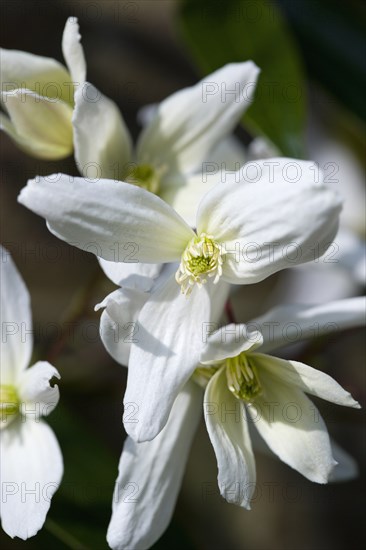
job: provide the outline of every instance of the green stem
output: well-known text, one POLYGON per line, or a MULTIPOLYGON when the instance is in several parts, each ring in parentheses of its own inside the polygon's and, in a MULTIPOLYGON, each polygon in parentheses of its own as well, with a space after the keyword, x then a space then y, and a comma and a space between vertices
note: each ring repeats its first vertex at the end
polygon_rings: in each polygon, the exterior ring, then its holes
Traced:
POLYGON ((88 550, 88 548, 76 538, 71 534, 69 533, 53 520, 48 518, 45 524, 45 529, 47 530, 54 536, 65 544, 69 548, 72 550, 88 550))

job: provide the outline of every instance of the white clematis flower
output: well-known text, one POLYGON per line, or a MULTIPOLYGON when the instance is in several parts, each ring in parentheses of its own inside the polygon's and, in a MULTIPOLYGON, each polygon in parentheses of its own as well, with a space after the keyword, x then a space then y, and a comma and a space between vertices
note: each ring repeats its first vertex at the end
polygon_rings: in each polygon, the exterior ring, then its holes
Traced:
POLYGON ((2 500, 1 505, 1 518, 3 530, 10 536, 25 539, 35 535, 43 525, 53 496, 59 485, 63 474, 63 463, 61 451, 53 431, 41 418, 51 413, 59 401, 59 391, 57 385, 50 386, 50 381, 53 377, 60 378, 58 371, 47 362, 39 362, 27 369, 32 354, 32 325, 29 294, 15 266, 6 250, 1 247, 1 324, 3 336, 0 351, 1 359, 0 382, 0 427, 1 431, 0 448, 0 476, 2 500))
POLYGON ((195 231, 168 205, 154 194, 128 183, 104 180, 97 185, 87 180, 58 175, 30 180, 19 196, 19 202, 45 218, 52 233, 62 239, 109 261, 121 262, 173 263, 180 260, 180 266, 144 305, 139 316, 140 331, 137 344, 132 346, 129 367, 129 378, 125 399, 138 405, 140 422, 126 428, 140 442, 155 437, 167 421, 169 412, 177 394, 190 377, 195 367, 201 337, 202 323, 206 322, 210 299, 204 284, 221 281, 236 284, 250 284, 258 282, 280 270, 312 259, 326 250, 336 234, 341 201, 333 190, 320 184, 312 184, 312 163, 296 161, 298 178, 296 183, 286 181, 286 167, 295 161, 272 159, 271 170, 265 161, 255 163, 260 175, 255 184, 243 176, 240 183, 236 182, 237 174, 226 185, 218 184, 205 195, 199 206, 195 231), (191 335, 194 351, 182 365, 181 356, 186 353, 182 334, 186 332, 191 335), (175 313, 173 322, 167 317, 168 305, 175 313), (180 289, 190 297, 181 295, 180 289), (163 390, 164 398, 159 397, 163 390))
MULTIPOLYGON (((87 136, 88 141, 93 140, 95 151, 99 151, 99 156, 92 161, 106 163, 110 154, 114 158, 119 151, 125 149, 127 139, 124 130, 124 124, 118 109, 114 103, 85 81, 86 77, 86 66, 83 49, 80 42, 79 26, 75 17, 70 17, 66 23, 62 40, 62 49, 67 68, 54 59, 16 50, 1 49, 0 53, 1 63, 0 67, 1 95, 2 105, 7 114, 0 113, 0 128, 8 134, 22 150, 34 157, 47 160, 55 160, 64 158, 72 154, 75 144, 75 155, 78 162, 78 152, 84 131, 83 122, 85 101, 90 105, 91 110, 88 114, 91 124, 98 124, 98 132, 87 136)), ((112 171, 104 173, 105 177, 112 176, 112 171)), ((87 166, 86 171, 94 168, 87 166)))
MULTIPOLYGON (((261 421, 267 428, 260 430, 275 453, 307 477, 319 482, 348 480, 357 473, 353 459, 329 438, 319 413, 305 396, 303 391, 352 407, 359 405, 329 376, 308 366, 263 355, 250 350, 253 343, 242 338, 244 325, 233 325, 223 328, 209 338, 201 360, 214 357, 213 364, 199 365, 193 379, 205 381, 206 388, 204 412, 209 433, 217 456, 219 471, 219 485, 222 496, 230 502, 249 508, 251 495, 255 488, 255 465, 249 433, 244 401, 239 400, 228 387, 227 372, 237 362, 234 357, 244 352, 252 365, 251 353, 263 359, 256 369, 256 376, 261 386, 261 400, 266 399, 264 393, 269 382, 268 406, 265 410, 280 410, 286 417, 254 417, 254 405, 247 405, 252 412, 254 428, 261 421), (303 417, 293 423, 294 406, 303 413, 303 417), (340 463, 336 466, 332 456, 340 463), (229 358, 229 366, 224 362, 229 358)), ((108 542, 113 550, 126 550, 130 548, 146 549, 152 546, 165 531, 172 515, 192 440, 201 414, 203 395, 202 390, 190 380, 175 401, 166 425, 154 440, 136 444, 129 436, 124 445, 114 497, 112 516, 107 535, 108 542), (131 502, 124 497, 130 482, 138 485, 138 492, 131 502)), ((269 351, 294 341, 314 337, 314 324, 323 327, 325 333, 337 324, 339 330, 364 325, 365 300, 360 298, 341 301, 319 306, 286 306, 275 308, 262 317, 249 322, 247 326, 262 344, 263 351, 269 351)))

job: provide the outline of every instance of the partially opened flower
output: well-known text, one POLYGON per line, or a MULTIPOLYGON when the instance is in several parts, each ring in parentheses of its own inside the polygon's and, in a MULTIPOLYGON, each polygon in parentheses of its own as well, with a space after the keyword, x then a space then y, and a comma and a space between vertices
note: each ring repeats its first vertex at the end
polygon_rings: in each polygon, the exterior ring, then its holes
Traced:
POLYGON ((29 181, 19 196, 19 202, 45 218, 51 231, 60 238, 82 249, 92 251, 98 256, 113 262, 181 263, 178 270, 159 286, 143 307, 139 316, 139 341, 131 347, 128 384, 125 399, 139 406, 139 422, 126 428, 140 442, 155 437, 167 421, 170 409, 177 394, 192 374, 197 362, 198 346, 192 346, 187 354, 184 335, 187 331, 197 343, 201 337, 202 323, 206 322, 211 300, 205 288, 214 283, 252 284, 260 281, 281 269, 312 260, 327 249, 336 234, 341 203, 335 191, 321 184, 313 184, 313 163, 272 158, 270 164, 266 161, 255 163, 258 176, 255 183, 251 182, 245 169, 239 175, 241 182, 237 183, 238 174, 234 174, 230 183, 217 185, 206 194, 199 205, 195 231, 167 204, 154 194, 128 183, 103 180, 97 184, 80 178, 70 181, 67 176, 57 175, 29 181), (288 166, 296 164, 297 183, 286 181, 288 166), (179 313, 171 316, 170 308, 179 313))
POLYGON ((91 135, 88 139, 94 139, 96 149, 104 139, 103 150, 107 147, 112 156, 125 147, 124 125, 116 105, 85 81, 86 77, 86 65, 83 51, 80 41, 79 26, 75 17, 70 17, 66 23, 62 40, 62 49, 67 68, 54 59, 16 50, 1 49, 0 79, 1 83, 1 103, 7 114, 0 113, 0 128, 8 134, 22 150, 35 157, 47 160, 55 160, 65 158, 72 153, 82 131, 79 127, 79 120, 74 120, 79 101, 88 102, 94 110, 90 116, 99 126, 99 136, 91 135), (97 138, 102 134, 101 140, 97 138))
POLYGON ((47 362, 38 362, 28 369, 32 351, 32 325, 29 296, 26 287, 9 255, 5 249, 1 248, 1 318, 2 338, 0 352, 1 357, 0 380, 0 427, 1 431, 0 448, 0 478, 2 494, 1 509, 1 520, 4 531, 10 536, 25 539, 36 534, 43 525, 53 496, 59 485, 63 474, 63 463, 61 451, 53 431, 42 419, 54 409, 59 399, 59 391, 57 385, 50 385, 51 378, 60 378, 58 371, 47 362))
MULTIPOLYGON (((315 324, 323 335, 337 326, 339 330, 365 325, 365 299, 357 298, 314 307, 304 306, 286 306, 275 308, 262 317, 252 320, 246 325, 230 325, 209 336, 201 358, 205 364, 198 365, 193 377, 182 390, 175 401, 167 423, 158 436, 151 441, 136 444, 129 436, 124 444, 113 501, 113 510, 107 536, 108 542, 113 550, 146 549, 152 546, 167 528, 173 513, 193 437, 201 415, 203 394, 198 385, 205 385, 204 410, 207 427, 216 455, 219 470, 218 481, 220 493, 227 501, 248 508, 256 483, 256 470, 248 423, 252 424, 265 439, 275 454, 310 480, 322 483, 347 480, 355 476, 357 472, 353 459, 329 438, 325 425, 318 411, 304 393, 309 393, 345 406, 359 407, 357 402, 329 376, 309 366, 259 353, 253 348, 262 342, 262 351, 267 352, 292 342, 313 337, 315 324), (126 500, 126 489, 131 482, 139 485, 135 499, 126 500)), ((253 441, 254 450, 258 447, 257 441, 253 441)))

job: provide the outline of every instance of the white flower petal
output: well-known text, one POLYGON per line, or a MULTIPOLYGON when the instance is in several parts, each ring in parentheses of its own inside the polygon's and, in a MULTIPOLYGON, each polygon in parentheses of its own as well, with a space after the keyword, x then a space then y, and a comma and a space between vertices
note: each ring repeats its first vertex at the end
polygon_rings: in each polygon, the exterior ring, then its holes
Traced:
POLYGON ((52 58, 44 57, 21 51, 15 50, 0 49, 0 71, 1 91, 5 92, 21 88, 25 88, 33 91, 41 96, 52 98, 57 98, 71 104, 73 100, 73 91, 70 76, 65 67, 60 63, 52 58))
POLYGON ((0 130, 4 131, 21 149, 27 152, 29 148, 29 142, 24 138, 22 138, 18 135, 14 125, 11 121, 10 118, 1 112, 0 113, 0 130))
POLYGON ((18 145, 28 153, 38 158, 53 160, 61 159, 71 154, 73 148, 71 119, 72 113, 72 108, 64 102, 57 99, 51 99, 40 96, 28 89, 18 89, 11 92, 2 93, 2 98, 5 104, 15 131, 10 132, 8 124, 2 127, 15 140, 18 145))
POLYGON ((52 412, 56 406, 59 400, 59 389, 57 385, 50 386, 50 380, 55 377, 60 380, 60 375, 55 367, 47 362, 41 361, 35 364, 31 367, 22 372, 18 379, 18 393, 21 404, 24 407, 23 410, 24 415, 28 412, 33 416, 35 410, 38 416, 46 416, 52 412))
POLYGON ((205 194, 215 185, 219 182, 225 185, 227 176, 226 171, 236 171, 245 163, 245 149, 238 139, 234 136, 228 136, 219 143, 209 155, 202 164, 199 171, 194 174, 190 174, 178 173, 164 178, 161 184, 160 196, 178 212, 192 228, 196 226, 196 216, 198 207, 205 194))
POLYGON ((130 263, 108 261, 98 257, 99 264, 108 278, 117 285, 132 288, 140 288, 139 282, 143 283, 143 289, 148 291, 151 287, 154 279, 158 277, 162 268, 162 264, 130 263))
POLYGON ((0 465, 0 475, 2 487, 2 494, 1 517, 3 530, 10 536, 25 539, 35 535, 42 528, 51 502, 51 498, 59 486, 63 473, 63 463, 61 451, 55 436, 50 427, 45 423, 27 419, 26 423, 19 420, 14 422, 1 434, 0 447, 1 460, 0 465))
POLYGON ((0 289, 1 293, 0 306, 0 321, 2 335, 0 348, 1 368, 1 384, 14 384, 20 372, 24 370, 28 365, 31 357, 33 345, 32 328, 32 321, 30 305, 30 297, 27 289, 8 251, 0 245, 0 270, 1 280, 0 289))
POLYGON ((203 178, 201 173, 198 174, 188 175, 184 178, 180 176, 170 179, 170 185, 162 189, 160 193, 161 198, 173 207, 184 220, 193 228, 196 226, 196 219, 198 206, 205 195, 217 182, 217 175, 209 176, 203 178))
POLYGON ((230 285, 223 280, 219 280, 216 285, 211 284, 207 285, 207 290, 210 297, 210 301, 211 313, 210 315, 211 323, 209 327, 203 327, 203 337, 202 341, 204 344, 207 340, 207 335, 212 332, 212 327, 217 327, 222 318, 224 312, 224 308, 227 301, 229 297, 230 289, 230 285))
MULTIPOLYGON (((245 164, 247 155, 245 147, 235 135, 228 135, 227 137, 218 143, 210 153, 207 162, 203 162, 203 169, 207 172, 212 172, 216 170, 218 174, 220 171, 227 172, 236 171, 245 164), (212 166, 206 165, 212 163, 212 166)), ((222 183, 226 183, 223 175, 222 177, 222 183)))
POLYGON ((27 185, 21 192, 18 198, 19 202, 45 218, 51 231, 58 237, 84 250, 89 251, 104 259, 112 261, 162 263, 178 260, 190 239, 194 236, 193 232, 174 210, 157 196, 131 184, 109 180, 90 181, 82 178, 75 178, 60 174, 29 180, 27 185))
POLYGON ((219 362, 231 357, 235 357, 245 351, 252 351, 261 346, 263 342, 263 338, 260 332, 256 331, 248 331, 246 325, 242 324, 230 324, 219 329, 209 336, 206 344, 201 353, 200 362, 204 364, 208 364, 212 362, 219 362))
MULTIPOLYGON (((332 454, 337 463, 331 472, 328 481, 331 482, 345 482, 356 478, 359 473, 358 465, 353 457, 336 443, 331 437, 330 439, 332 454)), ((254 451, 262 453, 273 458, 278 458, 271 451, 266 443, 259 434, 257 430, 252 429, 250 434, 254 451)))
POLYGON ((113 292, 100 304, 95 308, 105 307, 100 319, 100 335, 103 343, 106 349, 113 358, 122 365, 127 366, 130 352, 131 345, 137 341, 139 328, 137 322, 138 316, 143 306, 149 298, 149 293, 136 289, 127 289, 122 288, 113 292))
POLYGON ((285 384, 295 386, 305 392, 336 404, 356 408, 360 408, 359 403, 353 399, 350 393, 345 390, 331 377, 325 373, 297 361, 286 360, 256 352, 253 356, 260 372, 265 370, 268 376, 275 380, 280 379, 285 384))
POLYGON ((170 521, 180 487, 191 443, 201 415, 202 392, 193 382, 189 382, 177 397, 166 425, 159 435, 152 441, 137 444, 129 437, 125 442, 119 466, 119 473, 113 499, 113 512, 106 539, 113 550, 134 549, 144 550, 151 547, 164 532, 170 521))
POLYGON ((315 406, 306 396, 303 392, 296 387, 286 385, 281 381, 268 376, 265 372, 260 371, 260 379, 263 389, 263 394, 257 397, 248 409, 255 426, 271 450, 284 462, 299 472, 309 480, 319 483, 327 483, 330 474, 336 463, 332 456, 329 436, 324 422, 315 406))
POLYGON ((317 304, 326 303, 343 298, 347 298, 361 294, 366 276, 366 246, 364 241, 356 236, 352 231, 346 230, 341 225, 335 241, 321 259, 292 269, 281 278, 275 290, 279 303, 317 304))
POLYGON ((86 178, 107 178, 121 181, 126 174, 131 155, 131 139, 127 128, 116 104, 102 94, 92 85, 87 82, 78 88, 75 94, 75 106, 72 120, 74 131, 75 158, 80 171, 86 178))
POLYGON ((83 49, 80 43, 81 37, 79 31, 78 21, 76 17, 69 17, 65 26, 62 39, 62 52, 68 68, 70 72, 73 83, 82 84, 86 78, 86 64, 83 49))
POLYGON ((255 172, 260 178, 250 185, 249 167, 254 167, 253 163, 249 163, 242 168, 247 175, 238 184, 233 174, 232 182, 225 185, 218 184, 205 196, 200 205, 197 220, 198 234, 205 232, 211 235, 222 244, 226 254, 223 267, 223 276, 228 282, 249 284, 258 282, 279 270, 312 260, 325 252, 336 234, 341 203, 337 193, 329 187, 319 184, 311 184, 314 179, 314 163, 287 159, 272 159, 256 162, 255 172), (299 180, 288 182, 282 174, 293 174, 293 169, 299 180))
POLYGON ((314 306, 304 305, 288 305, 275 307, 262 316, 249 322, 248 327, 252 330, 258 330, 263 334, 264 342, 261 351, 266 353, 275 349, 295 342, 346 329, 365 326, 366 297, 357 297, 314 306))
POLYGON ((318 162, 319 166, 322 166, 327 173, 327 178, 330 185, 337 185, 345 199, 344 206, 341 217, 341 225, 347 227, 352 230, 357 234, 365 236, 366 227, 365 222, 365 210, 364 206, 366 198, 365 179, 364 165, 360 157, 344 137, 339 136, 335 137, 332 131, 328 133, 324 124, 320 121, 320 117, 315 117, 310 124, 308 139, 308 151, 311 158, 318 162))
POLYGON ((196 288, 188 298, 181 293, 180 288, 173 276, 154 293, 142 309, 138 319, 137 343, 132 344, 129 365, 129 373, 124 401, 125 407, 134 406, 137 411, 136 416, 137 422, 125 423, 126 432, 137 442, 151 440, 159 433, 166 423, 172 406, 177 395, 192 374, 198 363, 202 342, 202 332, 206 323, 210 323, 210 299, 205 286, 200 289, 196 288))
POLYGON ((143 131, 137 146, 137 156, 140 162, 145 162, 166 167, 167 171, 166 175, 181 172, 189 173, 197 169, 216 145, 232 131, 251 102, 259 70, 253 62, 249 61, 245 63, 237 63, 229 64, 209 75, 194 86, 178 91, 160 104, 153 119, 143 131))
POLYGON ((226 371, 225 366, 212 377, 207 386, 204 399, 204 414, 208 433, 216 455, 218 466, 218 484, 221 495, 229 502, 250 509, 250 501, 255 488, 256 476, 255 462, 249 432, 244 403, 234 397, 227 388, 226 371))

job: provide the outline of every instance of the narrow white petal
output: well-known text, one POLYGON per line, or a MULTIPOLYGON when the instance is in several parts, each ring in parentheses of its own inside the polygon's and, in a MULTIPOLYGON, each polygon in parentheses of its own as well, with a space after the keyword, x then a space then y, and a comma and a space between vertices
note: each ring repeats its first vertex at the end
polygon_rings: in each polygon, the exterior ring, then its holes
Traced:
POLYGON ((356 408, 360 408, 359 403, 353 399, 350 393, 345 390, 331 377, 325 373, 297 361, 286 360, 256 352, 253 356, 260 371, 265 370, 268 376, 275 380, 280 379, 283 383, 295 386, 303 391, 339 405, 356 408))
POLYGON ((245 324, 230 324, 219 329, 212 334, 208 336, 200 357, 200 362, 204 364, 218 361, 222 361, 228 358, 237 356, 244 351, 252 351, 261 346, 263 342, 263 338, 260 332, 256 331, 249 332, 245 324))
POLYGON ((78 88, 75 94, 75 106, 72 120, 74 131, 75 158, 80 171, 86 178, 107 178, 121 181, 126 174, 131 157, 131 138, 117 105, 98 91, 94 86, 87 82, 78 88))
POLYGON ((20 147, 33 156, 44 159, 55 160, 63 158, 71 154, 73 149, 71 115, 72 117, 72 109, 68 104, 58 99, 51 99, 40 96, 28 89, 19 89, 1 94, 15 132, 9 132, 9 125, 3 125, 3 129, 13 138, 20 147))
POLYGON ((299 472, 309 480, 319 483, 327 483, 331 472, 336 463, 332 456, 331 446, 328 433, 324 422, 315 406, 299 388, 288 385, 277 379, 271 379, 262 370, 259 377, 264 391, 248 408, 253 423, 271 450, 284 462, 299 472))
POLYGON ((35 535, 42 528, 51 503, 51 498, 59 486, 63 473, 63 463, 61 451, 56 438, 50 427, 42 421, 36 422, 28 418, 26 422, 18 421, 14 422, 1 434, 0 447, 0 475, 2 487, 1 519, 4 531, 10 536, 25 539, 35 535))
POLYGON ((86 78, 86 64, 83 49, 80 43, 81 37, 79 31, 78 21, 76 17, 69 17, 65 26, 62 39, 62 49, 64 58, 71 75, 71 78, 74 83, 82 84, 86 78))
MULTIPOLYGON (((357 463, 353 457, 336 443, 331 437, 330 441, 333 457, 337 463, 331 472, 328 481, 331 482, 345 482, 353 479, 357 477, 359 473, 359 471, 357 463)), ((273 458, 278 458, 272 452, 262 437, 261 437, 256 429, 252 429, 250 434, 251 436, 253 448, 255 453, 259 452, 264 454, 273 458)))
POLYGON ((254 319, 247 324, 251 330, 258 330, 263 334, 264 342, 260 352, 268 352, 275 349, 298 341, 317 337, 322 335, 365 325, 366 298, 361 297, 335 301, 330 303, 312 306, 306 305, 288 305, 275 307, 261 317, 254 319))
POLYGON ((197 225, 198 233, 205 232, 211 235, 223 245, 223 249, 227 252, 223 268, 223 276, 228 282, 249 284, 258 282, 279 270, 312 260, 323 254, 331 243, 337 231, 341 202, 336 192, 327 186, 312 182, 316 176, 313 171, 314 163, 288 159, 271 159, 246 164, 237 176, 233 174, 231 183, 216 185, 203 199, 198 210, 197 225), (296 181, 288 181, 295 173, 296 181))
POLYGON ((156 542, 166 529, 171 519, 179 490, 192 440, 201 414, 202 391, 190 381, 178 396, 174 404, 167 424, 158 436, 152 441, 136 444, 129 436, 125 442, 119 465, 119 471, 113 499, 113 512, 107 535, 107 541, 113 550, 137 549, 142 550, 149 548, 156 542))
POLYGON ((59 388, 55 383, 52 387, 50 384, 52 378, 60 379, 60 375, 55 367, 47 362, 41 361, 35 364, 31 367, 22 372, 18 378, 17 384, 18 394, 24 414, 30 413, 33 417, 34 410, 38 416, 46 416, 52 412, 56 406, 59 400, 59 388))
POLYGON ((140 162, 146 162, 167 167, 167 175, 181 171, 188 173, 200 168, 201 163, 206 160, 211 150, 232 131, 251 102, 259 70, 253 62, 249 61, 244 63, 232 63, 207 76, 194 86, 178 91, 160 104, 152 120, 141 134, 137 149, 137 155, 140 162))
POLYGON ((250 509, 250 501, 255 489, 256 476, 255 461, 252 449, 244 403, 236 399, 227 388, 226 372, 224 367, 212 377, 207 386, 204 399, 204 413, 207 429, 215 452, 218 465, 218 484, 221 495, 229 502, 250 509))
MULTIPOLYGON (((132 343, 138 343, 138 317, 142 308, 156 288, 167 280, 177 270, 177 264, 166 266, 159 264, 136 264, 151 270, 143 269, 138 273, 132 273, 121 282, 121 288, 111 293, 99 304, 95 306, 95 311, 105 307, 101 317, 100 328, 100 336, 107 350, 114 359, 122 365, 127 366, 132 343), (153 278, 145 275, 147 274, 155 277, 153 278)), ((220 304, 219 297, 214 304, 220 304)), ((112 263, 103 261, 104 265, 112 263)), ((122 274, 119 268, 116 273, 122 274)), ((121 264, 111 264, 119 267, 121 264)), ((107 269, 110 271, 110 264, 107 269)))
POLYGON ((31 90, 41 96, 52 98, 57 98, 71 104, 73 100, 73 89, 71 83, 70 75, 64 66, 57 61, 51 58, 36 55, 26 52, 15 50, 0 49, 0 73, 1 91, 6 92, 20 88, 25 88, 31 90))
POLYGON ((172 406, 177 395, 192 374, 198 363, 202 344, 202 333, 206 324, 210 323, 210 300, 206 287, 196 288, 188 298, 182 295, 173 275, 170 279, 153 293, 142 309, 138 319, 137 342, 132 345, 129 363, 129 372, 124 403, 126 408, 133 406, 136 411, 137 422, 124 423, 127 433, 137 442, 151 440, 159 433, 166 423, 172 406))
POLYGON ((157 196, 131 184, 109 180, 92 181, 81 178, 75 178, 60 174, 29 180, 27 185, 21 192, 18 198, 19 202, 40 215, 46 218, 49 228, 57 237, 107 260, 118 262, 137 262, 162 263, 178 260, 187 244, 194 234, 187 224, 163 201, 157 196))
POLYGON ((105 260, 102 258, 98 258, 99 263, 106 276, 114 283, 119 286, 124 286, 130 288, 135 288, 140 287, 139 282, 143 283, 142 287, 146 290, 149 290, 153 284, 153 280, 158 277, 162 269, 162 264, 156 264, 115 262, 105 260))
POLYGON ((0 306, 1 344, 0 348, 1 368, 1 384, 14 384, 20 372, 28 366, 33 348, 32 321, 30 305, 30 297, 27 289, 8 251, 0 245, 0 276, 1 282, 0 287, 1 295, 0 306))
POLYGON ((100 319, 100 335, 103 343, 106 349, 113 358, 122 365, 127 366, 131 347, 134 342, 137 342, 139 327, 137 322, 138 316, 143 306, 149 298, 149 293, 138 289, 133 289, 123 288, 113 292, 100 304, 95 308, 105 307, 100 319))
POLYGON ((104 272, 109 279, 118 286, 122 286, 130 288, 138 288, 142 285, 138 283, 143 283, 143 289, 148 290, 151 288, 154 279, 158 277, 162 269, 162 264, 155 264, 119 262, 114 262, 105 260, 102 258, 98 258, 99 263, 104 272))

